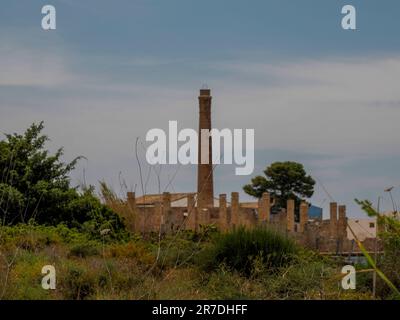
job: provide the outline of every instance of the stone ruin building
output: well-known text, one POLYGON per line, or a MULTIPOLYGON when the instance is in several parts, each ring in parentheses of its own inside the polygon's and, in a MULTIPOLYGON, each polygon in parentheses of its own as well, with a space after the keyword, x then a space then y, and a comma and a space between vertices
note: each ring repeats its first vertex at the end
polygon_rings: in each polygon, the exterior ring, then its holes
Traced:
MULTIPOLYGON (((264 193, 259 201, 240 203, 238 192, 232 192, 228 201, 226 193, 214 198, 212 154, 212 145, 210 136, 209 164, 201 164, 200 133, 199 135, 198 153, 199 161, 198 168, 197 192, 187 193, 166 193, 136 197, 134 192, 128 192, 126 204, 134 215, 135 219, 133 228, 138 232, 147 233, 154 232, 171 233, 178 230, 191 230, 197 233, 203 225, 213 225, 223 232, 239 226, 244 226, 249 228, 259 225, 267 225, 291 236, 299 243, 312 249, 328 253, 348 254, 360 252, 354 240, 348 240, 348 233, 346 213, 346 206, 335 203, 330 203, 330 216, 329 220, 317 219, 309 219, 308 213, 309 205, 303 201, 295 215, 295 200, 288 200, 286 208, 277 213, 272 213, 273 200, 268 193, 264 193)), ((201 89, 199 97, 199 129, 211 129, 211 104, 212 98, 209 89, 201 89)), ((368 250, 374 250, 376 243, 374 238, 367 238, 363 242, 368 250)))

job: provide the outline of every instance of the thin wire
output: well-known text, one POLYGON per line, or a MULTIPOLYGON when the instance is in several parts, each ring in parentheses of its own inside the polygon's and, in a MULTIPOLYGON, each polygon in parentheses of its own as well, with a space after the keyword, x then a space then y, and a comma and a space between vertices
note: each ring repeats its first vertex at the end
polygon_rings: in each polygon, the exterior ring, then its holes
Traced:
POLYGON ((334 198, 331 195, 327 190, 322 182, 319 178, 314 175, 314 176, 317 181, 321 186, 324 192, 325 192, 332 202, 335 202, 334 198))

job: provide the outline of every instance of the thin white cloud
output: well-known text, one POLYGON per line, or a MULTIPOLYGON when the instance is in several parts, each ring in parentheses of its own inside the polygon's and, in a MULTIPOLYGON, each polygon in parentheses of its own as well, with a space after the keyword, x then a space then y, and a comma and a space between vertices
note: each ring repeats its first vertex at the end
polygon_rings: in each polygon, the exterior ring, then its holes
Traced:
POLYGON ((232 122, 248 127, 255 127, 258 137, 257 146, 261 148, 277 148, 300 149, 312 152, 351 154, 367 154, 375 152, 393 152, 400 139, 397 134, 400 115, 400 108, 393 107, 400 98, 398 83, 400 76, 400 57, 384 58, 375 57, 368 59, 349 59, 341 61, 330 60, 310 61, 280 65, 274 65, 255 63, 242 63, 220 66, 235 72, 235 80, 217 84, 223 89, 222 94, 217 93, 225 116, 230 117, 232 122), (391 108, 386 109, 386 101, 391 108))
POLYGON ((51 51, 46 51, 46 49, 27 47, 3 42, 0 46, 0 86, 29 86, 52 87, 75 82, 75 77, 68 65, 68 60, 64 54, 51 51))

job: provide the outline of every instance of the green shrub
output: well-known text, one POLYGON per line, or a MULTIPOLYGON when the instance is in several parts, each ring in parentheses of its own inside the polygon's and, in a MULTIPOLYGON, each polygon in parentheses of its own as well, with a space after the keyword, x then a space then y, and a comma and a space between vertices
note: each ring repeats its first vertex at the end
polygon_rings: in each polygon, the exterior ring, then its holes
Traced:
POLYGON ((83 243, 79 243, 73 246, 70 250, 69 254, 70 256, 74 256, 82 258, 98 255, 100 252, 98 244, 95 242, 91 241, 89 242, 83 243))
POLYGON ((49 138, 41 133, 44 127, 42 122, 38 124, 33 124, 22 134, 6 134, 4 140, 0 140, 0 174, 3 178, 0 184, 0 218, 3 225, 14 225, 32 220, 41 225, 54 226, 63 223, 71 228, 75 228, 89 233, 94 237, 100 237, 100 232, 105 229, 112 230, 107 238, 120 240, 126 236, 125 226, 122 220, 116 213, 106 206, 95 196, 93 187, 85 188, 80 192, 75 188, 70 186, 70 174, 80 157, 76 158, 71 163, 64 163, 60 160, 64 152, 61 147, 55 154, 50 155, 45 145, 49 138))
MULTIPOLYGON (((280 268, 273 273, 264 273, 263 282, 265 286, 269 289, 269 295, 271 299, 306 299, 304 300, 327 298, 324 297, 325 291, 324 286, 324 282, 329 280, 333 274, 332 268, 329 268, 323 261, 313 260, 306 261, 296 257, 296 261, 292 260, 293 264, 280 268)), ((334 284, 338 284, 338 279, 336 279, 334 284)))
MULTIPOLYGON (((3 299, 27 300, 50 299, 54 298, 55 292, 51 290, 44 290, 41 285, 42 276, 41 271, 42 267, 46 264, 46 255, 35 253, 23 250, 16 252, 10 252, 6 258, 5 256, 7 262, 14 261, 7 275, 7 267, 3 268, 0 267, 0 299, 3 292, 4 294, 3 299)), ((2 259, 0 259, 0 264, 4 263, 2 259)))
POLYGON ((237 271, 231 270, 222 264, 211 273, 210 273, 205 284, 205 290, 209 299, 224 300, 242 300, 262 298, 260 293, 261 293, 266 289, 257 281, 251 281, 240 273, 237 271))
POLYGON ((80 267, 74 266, 69 269, 67 274, 64 280, 64 298, 71 300, 83 300, 88 298, 94 294, 95 292, 96 281, 95 277, 86 270, 80 267))
POLYGON ((31 251, 42 249, 47 246, 61 244, 63 243, 68 244, 70 243, 75 244, 84 243, 90 241, 90 235, 74 228, 69 228, 62 224, 55 226, 48 226, 38 225, 33 222, 26 224, 20 224, 13 226, 0 226, 0 245, 10 246, 10 245, 31 251))
POLYGON ((126 243, 116 243, 108 246, 105 252, 105 257, 110 258, 118 258, 116 259, 126 258, 133 259, 137 263, 148 267, 152 266, 155 262, 155 256, 148 245, 146 245, 142 242, 138 241, 131 241, 126 243))
POLYGON ((100 202, 100 201, 93 193, 93 189, 88 189, 83 194, 67 203, 66 206, 65 211, 67 215, 64 220, 66 225, 69 227, 75 228, 89 234, 93 238, 109 241, 118 240, 124 240, 128 239, 129 235, 121 218, 109 208, 100 202), (104 230, 109 230, 106 236, 102 236, 100 232, 104 230))
POLYGON ((241 227, 228 233, 218 236, 214 244, 203 252, 200 259, 203 259, 203 264, 207 267, 215 267, 222 263, 226 264, 227 267, 234 269, 247 275, 251 275, 255 259, 262 260, 263 265, 268 268, 277 268, 286 264, 291 260, 293 256, 297 251, 297 247, 294 241, 276 231, 263 227, 258 227, 250 230, 241 227))
MULTIPOLYGON (((159 264, 161 268, 169 267, 180 266, 193 263, 196 255, 201 249, 200 243, 180 237, 175 238, 167 238, 162 241, 161 244, 159 259, 159 264)), ((158 251, 158 246, 153 248, 158 251)))

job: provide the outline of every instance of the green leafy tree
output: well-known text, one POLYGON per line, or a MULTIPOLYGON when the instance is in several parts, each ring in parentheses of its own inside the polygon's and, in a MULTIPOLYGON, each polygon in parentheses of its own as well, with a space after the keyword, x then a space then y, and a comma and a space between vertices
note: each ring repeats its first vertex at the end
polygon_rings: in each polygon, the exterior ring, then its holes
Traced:
POLYGON ((26 223, 32 219, 38 224, 56 225, 60 223, 64 223, 69 226, 82 228, 90 224, 93 227, 121 230, 123 223, 116 214, 102 204, 94 195, 92 187, 79 194, 77 188, 71 188, 69 174, 74 168, 80 156, 69 163, 62 162, 63 148, 58 149, 54 154, 50 154, 45 148, 45 143, 50 139, 41 133, 44 127, 42 122, 38 124, 33 124, 22 134, 5 134, 6 139, 0 142, 0 216, 2 225, 11 225, 19 223, 26 223))
POLYGON ((246 193, 255 197, 260 198, 264 192, 269 192, 275 200, 275 205, 279 208, 286 207, 286 201, 289 199, 294 199, 298 205, 302 198, 308 198, 313 195, 315 182, 311 176, 306 173, 302 164, 289 161, 284 162, 277 162, 273 163, 268 167, 264 171, 265 176, 257 176, 251 180, 251 184, 246 185, 242 188, 246 193))
POLYGON ((48 141, 48 137, 40 134, 43 128, 43 122, 37 124, 33 124, 27 129, 23 135, 15 134, 6 134, 6 140, 0 141, 0 172, 1 176, 0 187, 0 205, 3 222, 10 223, 26 222, 34 217, 40 220, 50 220, 57 216, 59 210, 58 205, 75 196, 75 190, 70 189, 68 174, 74 167, 79 158, 74 159, 71 163, 65 164, 59 160, 63 153, 62 147, 53 155, 49 155, 48 151, 44 149, 44 145, 48 141))

